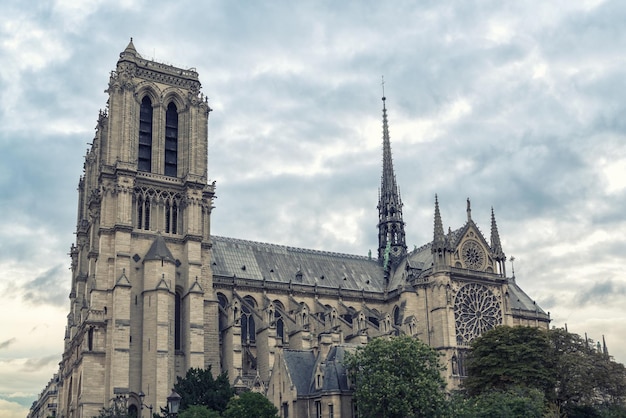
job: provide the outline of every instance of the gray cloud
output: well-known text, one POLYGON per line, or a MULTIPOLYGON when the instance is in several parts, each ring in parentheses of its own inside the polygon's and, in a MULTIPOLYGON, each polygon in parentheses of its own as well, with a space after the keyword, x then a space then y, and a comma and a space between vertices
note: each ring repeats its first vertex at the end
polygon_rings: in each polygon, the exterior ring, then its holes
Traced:
POLYGON ((66 304, 68 291, 67 286, 70 275, 67 269, 62 265, 56 265, 33 279, 23 283, 16 282, 8 283, 8 293, 19 297, 27 303, 33 305, 47 304, 57 306, 62 306, 66 304))
POLYGON ((11 338, 0 343, 0 349, 4 349, 9 347, 9 346, 13 344, 18 340, 15 338, 11 338))
POLYGON ((597 282, 580 290, 577 294, 577 302, 582 305, 613 303, 622 303, 624 296, 626 296, 626 283, 616 281, 610 278, 608 278, 597 282))
POLYGON ((36 372, 42 369, 59 362, 60 358, 56 355, 45 356, 47 357, 37 358, 30 358, 26 360, 20 369, 22 371, 28 373, 36 372))
MULTIPOLYGON (((434 194, 438 194, 444 225, 457 229, 466 221, 465 198, 471 197, 473 218, 485 234, 489 234, 490 208, 494 207, 505 252, 516 257, 517 282, 560 322, 581 311, 594 318, 626 316, 618 301, 626 286, 620 279, 626 245, 626 185, 619 184, 619 170, 610 180, 605 167, 626 160, 626 66, 620 52, 626 48, 626 4, 610 0, 595 4, 535 2, 384 2, 298 3, 283 1, 252 5, 232 2, 100 2, 87 9, 67 2, 45 3, 35 8, 10 0, 2 3, 0 90, 3 98, 0 105, 0 283, 6 297, 22 299, 29 311, 41 305, 64 306, 71 278, 67 250, 74 239, 77 181, 82 172, 82 157, 93 135, 98 110, 105 107, 108 76, 131 35, 141 55, 183 67, 196 67, 213 110, 209 120, 209 177, 218 181, 212 224, 214 234, 358 254, 376 249, 377 191, 380 176, 381 104, 380 75, 384 75, 395 168, 402 194, 409 247, 432 240, 434 194)), ((626 361, 626 348, 611 346, 618 360, 626 361)))

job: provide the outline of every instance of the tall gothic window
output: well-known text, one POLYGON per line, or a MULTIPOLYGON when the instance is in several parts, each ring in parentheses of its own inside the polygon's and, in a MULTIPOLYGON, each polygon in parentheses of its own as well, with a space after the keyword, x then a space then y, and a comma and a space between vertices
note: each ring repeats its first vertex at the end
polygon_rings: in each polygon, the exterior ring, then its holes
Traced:
POLYGON ((176 105, 173 102, 168 105, 166 113, 165 149, 165 175, 175 177, 177 176, 177 160, 178 138, 178 113, 176 105))
POLYGON ((175 234, 177 233, 178 213, 178 207, 176 201, 172 200, 165 203, 165 229, 166 233, 170 233, 175 234))
POLYGON ((140 108, 139 127, 138 165, 138 171, 151 172, 152 150, 152 128, 153 110, 150 98, 147 96, 142 99, 140 108))
POLYGON ((276 327, 276 335, 280 342, 284 343, 285 337, 285 329, 284 320, 282 317, 282 312, 284 311, 284 307, 280 301, 276 300, 273 302, 275 307, 274 314, 274 319, 276 327))
POLYGON ((244 301, 248 303, 242 303, 241 308, 242 308, 241 315, 241 334, 242 344, 253 343, 255 342, 256 333, 254 317, 252 311, 248 308, 247 304, 251 305, 253 308, 257 306, 253 298, 249 296, 245 296, 244 301))
POLYGON ((220 335, 220 342, 222 339, 222 332, 226 329, 228 322, 227 313, 228 300, 224 294, 219 293, 217 294, 218 302, 220 307, 219 312, 219 316, 218 320, 220 335))
POLYGON ((137 198, 137 228, 139 229, 150 230, 150 206, 151 202, 149 197, 144 198, 142 195, 137 198))

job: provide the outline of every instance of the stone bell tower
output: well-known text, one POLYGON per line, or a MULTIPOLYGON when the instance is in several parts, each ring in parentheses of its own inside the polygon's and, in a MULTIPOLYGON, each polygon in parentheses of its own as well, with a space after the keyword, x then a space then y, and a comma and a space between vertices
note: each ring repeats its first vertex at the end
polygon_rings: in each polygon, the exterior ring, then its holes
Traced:
POLYGON ((129 409, 142 409, 139 394, 144 394, 143 403, 157 408, 164 405, 177 376, 184 375, 189 367, 210 367, 219 373, 219 341, 216 321, 218 305, 213 293, 210 242, 210 217, 215 188, 207 179, 208 101, 200 91, 201 85, 195 69, 182 69, 145 59, 138 54, 131 40, 119 59, 109 81, 107 110, 100 113, 93 142, 87 153, 79 188, 76 242, 71 248, 72 268, 71 307, 67 326, 61 372, 59 414, 67 417, 96 415, 114 399, 123 399, 129 409))

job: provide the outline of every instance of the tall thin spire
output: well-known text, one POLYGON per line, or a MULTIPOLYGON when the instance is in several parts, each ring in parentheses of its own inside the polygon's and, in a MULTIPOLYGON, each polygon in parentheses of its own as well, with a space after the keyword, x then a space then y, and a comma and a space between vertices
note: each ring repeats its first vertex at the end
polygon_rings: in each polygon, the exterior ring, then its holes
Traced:
POLYGON ((496 221, 493 206, 491 209, 491 241, 490 245, 493 252, 497 259, 506 259, 503 252, 498 230, 496 221))
POLYGON ((494 259, 498 265, 502 276, 506 277, 506 256, 502 248, 497 225, 496 221, 493 206, 491 209, 491 234, 490 243, 491 249, 494 259))
POLYGON ((435 203, 434 226, 434 232, 432 248, 432 252, 442 251, 446 249, 446 245, 444 231, 441 217, 440 212, 438 200, 438 196, 435 194, 435 203))
POLYGON ((383 163, 378 207, 379 213, 379 221, 378 225, 379 233, 379 239, 378 258, 386 267, 395 265, 400 258, 406 254, 406 246, 401 197, 396 183, 396 179, 393 167, 391 148, 386 105, 386 98, 384 95, 384 78, 383 80, 383 95, 382 99, 383 103, 383 163))

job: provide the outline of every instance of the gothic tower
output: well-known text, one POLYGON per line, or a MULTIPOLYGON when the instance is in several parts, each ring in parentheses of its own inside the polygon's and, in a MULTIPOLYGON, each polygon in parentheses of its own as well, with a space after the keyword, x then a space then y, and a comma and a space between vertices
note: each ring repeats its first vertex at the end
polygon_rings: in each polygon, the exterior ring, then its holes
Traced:
POLYGON ((402 214, 402 203, 399 191, 397 185, 393 165, 388 124, 386 106, 386 97, 383 96, 383 165, 379 193, 378 212, 379 210, 378 237, 379 244, 378 251, 378 258, 380 263, 382 263, 387 275, 391 267, 394 267, 406 254, 407 247, 406 246, 404 225, 402 214))
POLYGON ((215 322, 206 319, 217 317, 217 301, 214 297, 211 265, 210 222, 214 185, 207 182, 208 105, 195 70, 178 68, 142 58, 130 40, 109 78, 107 111, 100 113, 93 142, 87 153, 79 188, 76 244, 71 248, 72 266, 71 307, 66 330, 64 355, 61 364, 59 411, 65 417, 97 416, 100 408, 116 398, 122 399, 131 410, 141 409, 141 401, 156 408, 164 405, 177 376, 183 375, 191 367, 220 369, 218 331, 215 322))

